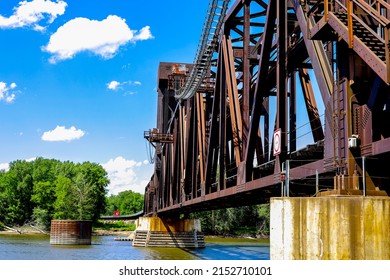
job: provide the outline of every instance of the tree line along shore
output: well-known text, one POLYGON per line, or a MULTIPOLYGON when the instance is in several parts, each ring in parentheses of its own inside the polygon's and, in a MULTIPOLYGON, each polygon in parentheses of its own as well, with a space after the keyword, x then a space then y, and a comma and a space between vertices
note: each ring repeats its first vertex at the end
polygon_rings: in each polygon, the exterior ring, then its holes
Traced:
MULTIPOLYGON (((51 159, 37 158, 32 161, 18 160, 11 162, 7 171, 0 169, 0 230, 7 231, 17 230, 27 232, 41 231, 46 233, 50 228, 51 220, 58 219, 92 220, 95 229, 117 232, 134 230, 133 226, 122 222, 106 225, 98 218, 103 215, 112 215, 116 210, 122 215, 127 215, 139 212, 143 209, 143 195, 130 190, 122 192, 116 195, 107 196, 107 187, 110 181, 104 168, 100 164, 90 162, 76 163, 51 159)), ((201 220, 202 229, 206 234, 230 236, 235 235, 267 236, 269 232, 269 204, 232 208, 191 213, 190 218, 197 218, 201 220)))

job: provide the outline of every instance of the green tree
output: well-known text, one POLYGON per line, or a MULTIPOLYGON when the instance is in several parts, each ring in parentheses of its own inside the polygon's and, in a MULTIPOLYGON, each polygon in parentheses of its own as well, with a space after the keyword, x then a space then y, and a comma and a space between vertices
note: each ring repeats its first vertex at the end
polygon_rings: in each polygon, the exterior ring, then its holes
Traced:
POLYGON ((42 209, 38 207, 35 207, 33 211, 33 213, 32 218, 36 225, 42 229, 44 230, 48 230, 50 228, 50 224, 51 218, 49 213, 46 209, 42 209))
POLYGON ((0 223, 3 222, 5 222, 6 213, 7 213, 6 209, 8 206, 8 198, 6 192, 6 173, 4 170, 0 170, 0 223))
POLYGON ((96 221, 105 210, 106 203, 105 199, 106 193, 106 188, 109 183, 106 171, 99 165, 94 163, 86 162, 74 166, 76 176, 72 179, 62 176, 57 176, 56 185, 55 217, 58 219, 88 219, 96 221))
POLYGON ((105 210, 106 196, 106 188, 109 183, 106 172, 99 164, 87 162, 76 164, 69 162, 62 162, 52 159, 38 158, 30 162, 18 160, 10 163, 10 167, 8 171, 0 171, 0 222, 7 224, 22 224, 33 220, 43 225, 47 225, 52 218, 59 219, 91 219, 95 221, 105 210))
POLYGON ((223 235, 232 234, 239 234, 248 233, 252 234, 259 233, 263 235, 269 235, 269 204, 264 205, 256 205, 222 209, 200 212, 191 214, 190 217, 200 219, 202 228, 202 231, 211 234, 223 235))
POLYGON ((33 182, 31 174, 32 166, 31 162, 22 161, 18 160, 10 163, 10 167, 8 172, 2 174, 1 179, 2 198, 1 198, 3 206, 2 209, 2 218, 5 223, 22 224, 31 217, 33 208, 30 202, 30 200, 33 188, 33 182))
POLYGON ((129 190, 118 193, 118 195, 112 195, 109 197, 107 199, 106 215, 112 215, 115 210, 119 210, 122 215, 127 215, 137 213, 143 209, 144 201, 144 197, 142 194, 134 192, 129 190))
POLYGON ((52 213, 54 209, 55 193, 56 191, 55 186, 55 182, 45 181, 41 182, 34 182, 33 191, 33 193, 31 197, 31 202, 35 205, 34 209, 37 208, 44 210, 45 210, 49 213, 52 213))
POLYGON ((58 166, 62 163, 61 162, 57 160, 51 159, 47 159, 39 157, 35 159, 32 163, 33 168, 32 171, 32 175, 34 182, 52 182, 56 179, 58 166))
POLYGON ((260 235, 267 236, 270 234, 270 205, 269 203, 267 204, 262 204, 257 206, 257 210, 259 218, 259 228, 258 232, 260 235))
POLYGON ((55 182, 55 193, 54 212, 54 216, 53 214, 54 219, 75 219, 76 207, 76 202, 73 197, 72 190, 72 180, 59 174, 55 182))
POLYGON ((106 188, 109 183, 109 179, 107 178, 107 174, 103 167, 95 163, 85 162, 76 166, 78 170, 77 175, 75 179, 74 185, 76 192, 76 198, 78 202, 79 217, 83 219, 89 219, 96 221, 105 210, 106 204, 106 198, 107 190, 106 188))

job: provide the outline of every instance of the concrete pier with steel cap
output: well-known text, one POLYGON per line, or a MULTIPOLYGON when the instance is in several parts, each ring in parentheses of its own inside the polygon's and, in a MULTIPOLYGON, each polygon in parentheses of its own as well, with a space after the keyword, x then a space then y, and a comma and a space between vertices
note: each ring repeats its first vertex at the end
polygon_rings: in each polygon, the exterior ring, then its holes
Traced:
POLYGON ((137 227, 134 235, 133 246, 140 247, 173 247, 196 248, 201 248, 205 247, 204 235, 201 231, 201 225, 199 220, 195 219, 171 219, 156 217, 140 217, 136 223, 137 227))
POLYGON ((343 259, 352 260, 390 260, 390 198, 382 196, 375 197, 353 196, 328 196, 326 197, 289 197, 271 198, 271 218, 270 255, 272 260, 280 260, 284 259, 293 260, 339 260, 343 259))

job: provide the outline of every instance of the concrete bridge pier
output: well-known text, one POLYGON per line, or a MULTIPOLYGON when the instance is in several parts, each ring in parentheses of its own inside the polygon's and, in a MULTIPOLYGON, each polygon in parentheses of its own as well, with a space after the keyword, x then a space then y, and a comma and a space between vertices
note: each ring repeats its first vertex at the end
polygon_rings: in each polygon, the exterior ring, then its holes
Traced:
POLYGON ((343 259, 356 260, 390 260, 390 198, 382 196, 326 196, 324 197, 289 197, 271 198, 271 218, 270 255, 272 260, 280 260, 284 259, 293 260, 339 260, 343 259))
POLYGON ((140 217, 136 222, 136 228, 133 242, 133 246, 140 247, 171 247, 194 248, 205 248, 204 234, 201 231, 201 227, 200 220, 196 219, 174 219, 155 217, 140 217))

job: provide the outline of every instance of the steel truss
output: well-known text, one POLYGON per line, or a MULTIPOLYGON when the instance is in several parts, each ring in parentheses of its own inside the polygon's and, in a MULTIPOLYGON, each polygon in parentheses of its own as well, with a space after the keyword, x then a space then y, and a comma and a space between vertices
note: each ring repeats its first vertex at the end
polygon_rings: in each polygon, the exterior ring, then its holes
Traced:
POLYGON ((173 143, 156 143, 155 170, 145 192, 145 214, 150 215, 166 215, 267 202, 271 196, 346 195, 385 195, 390 189, 390 181, 387 169, 390 152, 390 71, 389 38, 390 6, 388 1, 345 0, 341 1, 261 0, 240 0, 233 3, 225 17, 222 32, 216 47, 217 55, 196 94, 185 100, 175 98, 175 92, 185 84, 194 65, 182 64, 185 74, 173 71, 176 66, 170 63, 159 63, 157 130, 173 136, 173 143), (274 142, 273 134, 278 128, 282 132, 274 142))

